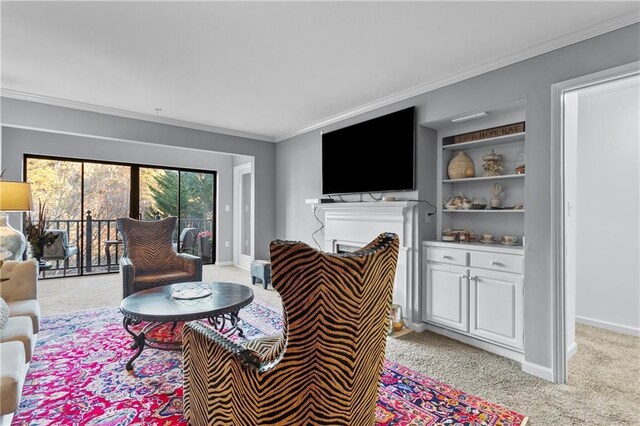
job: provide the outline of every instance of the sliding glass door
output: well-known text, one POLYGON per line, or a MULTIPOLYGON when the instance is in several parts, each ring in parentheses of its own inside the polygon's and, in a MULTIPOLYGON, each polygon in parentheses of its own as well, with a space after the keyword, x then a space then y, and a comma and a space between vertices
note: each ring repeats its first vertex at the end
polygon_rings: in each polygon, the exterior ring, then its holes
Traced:
POLYGON ((65 261, 56 261, 49 270, 44 272, 45 277, 117 272, 119 259, 122 254, 122 243, 117 237, 116 218, 127 216, 145 220, 155 220, 171 216, 178 216, 178 225, 174 234, 174 246, 176 251, 201 256, 204 263, 215 263, 215 172, 141 166, 133 164, 122 164, 29 156, 25 156, 25 180, 32 183, 34 199, 46 204, 48 227, 67 231, 70 245, 78 246, 78 253, 65 261))
MULTIPOLYGON (((34 201, 34 212, 28 213, 33 221, 37 221, 37 211, 40 207, 44 207, 48 224, 48 229, 56 229, 66 231, 70 245, 82 248, 83 223, 82 188, 83 167, 81 162, 68 161, 53 159, 25 158, 26 181, 30 182, 34 201)), ((51 264, 52 272, 44 272, 49 274, 53 273, 63 275, 81 275, 82 261, 81 253, 62 261, 57 261, 51 264)), ((31 253, 32 248, 28 244, 27 253, 31 253)))
POLYGON ((213 198, 214 190, 214 178, 210 173, 194 172, 180 172, 179 179, 179 207, 180 251, 201 256, 204 263, 211 263, 214 256, 213 248, 214 234, 214 202, 213 198))
POLYGON ((202 257, 204 263, 214 263, 215 232, 214 221, 215 205, 214 201, 215 175, 210 172, 201 172, 140 167, 140 205, 139 216, 143 219, 153 219, 171 216, 177 216, 179 220, 174 239, 177 251, 202 257))

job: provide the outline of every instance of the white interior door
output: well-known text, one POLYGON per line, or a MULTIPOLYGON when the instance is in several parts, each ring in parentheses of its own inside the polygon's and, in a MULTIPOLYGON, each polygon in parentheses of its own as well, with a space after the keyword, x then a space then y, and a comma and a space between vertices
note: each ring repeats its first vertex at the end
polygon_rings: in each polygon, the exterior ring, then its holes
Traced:
POLYGON ((249 269, 251 262, 254 258, 254 191, 253 166, 251 162, 234 167, 234 218, 233 222, 234 226, 234 263, 242 268, 249 269))

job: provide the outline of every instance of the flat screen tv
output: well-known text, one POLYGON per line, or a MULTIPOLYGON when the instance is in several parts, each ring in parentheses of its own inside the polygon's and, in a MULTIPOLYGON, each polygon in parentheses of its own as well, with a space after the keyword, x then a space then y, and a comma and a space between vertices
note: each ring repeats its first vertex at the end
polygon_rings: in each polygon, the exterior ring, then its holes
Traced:
POLYGON ((322 191, 324 195, 412 190, 415 186, 415 115, 414 106, 380 117, 327 133, 322 134, 322 191))

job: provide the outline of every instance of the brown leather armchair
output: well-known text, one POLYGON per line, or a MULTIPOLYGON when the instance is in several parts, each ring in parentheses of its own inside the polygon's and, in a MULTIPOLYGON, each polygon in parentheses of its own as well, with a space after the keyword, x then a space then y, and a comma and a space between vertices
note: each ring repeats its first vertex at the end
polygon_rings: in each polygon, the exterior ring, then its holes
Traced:
POLYGON ((173 234, 177 221, 177 217, 170 217, 162 220, 152 221, 141 221, 129 218, 117 218, 117 227, 123 240, 124 254, 120 261, 121 272, 123 277, 123 298, 139 291, 164 285, 175 283, 202 280, 202 260, 198 257, 183 253, 177 254, 173 247, 173 234))
POLYGON ((270 246, 273 288, 281 295, 284 313, 282 334, 237 344, 202 322, 188 322, 183 331, 184 414, 190 425, 260 425, 271 424, 294 425, 322 424, 329 425, 373 425, 385 350, 399 242, 396 234, 381 234, 376 240, 357 252, 339 255, 320 252, 301 242, 273 241, 270 246))

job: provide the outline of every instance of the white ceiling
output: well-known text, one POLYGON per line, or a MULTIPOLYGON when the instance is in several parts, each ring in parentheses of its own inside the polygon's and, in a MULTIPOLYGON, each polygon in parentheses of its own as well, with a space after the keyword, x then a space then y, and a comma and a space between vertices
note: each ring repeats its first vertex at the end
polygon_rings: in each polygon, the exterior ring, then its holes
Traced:
POLYGON ((233 2, 2 2, 2 83, 4 96, 38 98, 42 101, 66 100, 184 121, 263 136, 265 140, 278 140, 328 121, 428 90, 487 70, 637 21, 640 7, 637 1, 619 2, 233 2))

